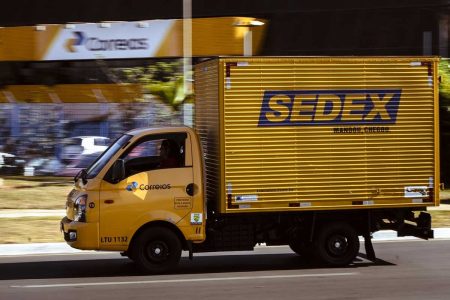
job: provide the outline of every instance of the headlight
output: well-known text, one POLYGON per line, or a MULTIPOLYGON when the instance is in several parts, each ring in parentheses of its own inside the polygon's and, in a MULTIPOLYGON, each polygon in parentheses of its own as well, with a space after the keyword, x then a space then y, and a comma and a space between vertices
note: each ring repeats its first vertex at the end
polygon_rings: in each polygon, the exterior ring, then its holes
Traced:
POLYGON ((76 199, 74 207, 75 211, 75 215, 74 220, 80 222, 86 222, 86 211, 87 195, 81 195, 76 199))

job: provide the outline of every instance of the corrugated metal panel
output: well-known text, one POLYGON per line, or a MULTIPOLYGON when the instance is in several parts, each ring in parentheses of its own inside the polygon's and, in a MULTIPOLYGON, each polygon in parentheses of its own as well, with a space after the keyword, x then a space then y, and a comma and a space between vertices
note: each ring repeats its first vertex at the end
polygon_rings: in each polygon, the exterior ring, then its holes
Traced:
MULTIPOLYGON (((223 134, 224 174, 220 197, 222 212, 313 209, 358 208, 369 206, 380 207, 436 204, 433 199, 419 194, 432 188, 438 179, 436 167, 437 154, 436 111, 436 58, 228 58, 220 59, 221 79, 223 86, 223 134), (264 97, 271 112, 263 116, 264 97), (227 195, 231 191, 232 205, 227 206, 227 195)), ((217 89, 205 91, 201 84, 196 87, 197 98, 209 97, 208 105, 214 113, 201 113, 204 125, 200 125, 200 134, 204 140, 213 130, 214 140, 218 137, 218 106, 214 103, 217 89)), ((209 150, 210 157, 206 156, 209 185, 211 181, 211 169, 217 177, 220 159, 218 150, 214 147, 214 153, 209 150)), ((208 88, 212 89, 215 76, 211 73, 208 88)), ((204 101, 197 103, 197 113, 203 109, 204 101)), ((210 189, 219 187, 216 181, 210 189)), ((202 81, 198 77, 196 85, 202 81)))
POLYGON ((220 121, 219 94, 220 89, 219 82, 219 70, 217 61, 209 61, 196 66, 194 74, 195 76, 195 95, 196 100, 195 113, 195 128, 200 137, 203 153, 205 158, 206 178, 206 194, 208 206, 212 207, 216 210, 220 210, 225 209, 215 205, 221 203, 220 198, 220 191, 222 190, 221 181, 221 167, 220 126, 219 119, 220 121))

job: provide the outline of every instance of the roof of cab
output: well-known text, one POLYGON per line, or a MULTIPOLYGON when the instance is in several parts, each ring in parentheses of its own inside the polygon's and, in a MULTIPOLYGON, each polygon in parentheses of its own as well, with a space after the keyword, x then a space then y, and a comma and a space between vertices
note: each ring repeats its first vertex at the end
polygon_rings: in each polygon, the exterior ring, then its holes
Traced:
POLYGON ((172 127, 168 126, 170 127, 162 127, 152 128, 148 127, 144 128, 139 128, 128 131, 126 134, 134 136, 139 136, 151 134, 171 133, 180 132, 193 132, 193 129, 189 127, 185 126, 176 126, 172 127))

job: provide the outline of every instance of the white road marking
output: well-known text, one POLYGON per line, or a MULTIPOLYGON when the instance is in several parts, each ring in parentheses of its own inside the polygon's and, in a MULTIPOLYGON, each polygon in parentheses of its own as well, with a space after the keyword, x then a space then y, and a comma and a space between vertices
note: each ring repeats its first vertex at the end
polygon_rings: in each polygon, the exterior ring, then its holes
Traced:
POLYGON ((351 273, 326 273, 308 274, 286 275, 253 276, 231 277, 203 278, 181 279, 160 280, 138 281, 107 282, 95 282, 77 283, 57 284, 35 285, 19 285, 9 286, 12 288, 54 288, 75 287, 98 286, 130 285, 149 284, 174 283, 182 283, 203 282, 220 281, 247 280, 270 279, 302 278, 311 277, 327 277, 350 276, 359 275, 359 273, 353 272, 351 273))

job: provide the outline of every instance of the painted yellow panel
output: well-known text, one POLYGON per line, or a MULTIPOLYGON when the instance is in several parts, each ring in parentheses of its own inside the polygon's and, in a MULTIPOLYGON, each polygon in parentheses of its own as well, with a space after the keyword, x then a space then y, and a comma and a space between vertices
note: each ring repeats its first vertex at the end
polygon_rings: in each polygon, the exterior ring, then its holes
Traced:
POLYGON ((8 98, 8 91, 4 90, 0 90, 0 103, 8 103, 11 101, 8 98))
POLYGON ((262 26, 251 27, 237 26, 239 24, 248 23, 255 20, 255 18, 237 17, 224 17, 222 18, 205 18, 193 19, 192 24, 192 51, 194 56, 227 55, 243 55, 244 39, 245 34, 250 30, 252 31, 252 47, 254 50, 254 54, 259 53, 266 24, 262 26))
POLYGON ((43 85, 12 85, 8 86, 4 89, 0 90, 0 102, 9 102, 6 96, 8 93, 12 97, 12 101, 16 102, 37 103, 87 103, 110 102, 133 102, 142 97, 141 85, 137 84, 64 84, 62 85, 47 86, 43 85))
POLYGON ((50 97, 50 93, 52 92, 52 89, 46 86, 40 85, 11 85, 6 87, 6 91, 11 93, 15 101, 19 102, 32 103, 51 103, 52 101, 50 97))
MULTIPOLYGON (((196 72, 212 73, 219 69, 219 81, 200 82, 206 75, 197 75, 196 83, 205 91, 205 85, 219 85, 218 97, 197 97, 197 107, 216 105, 223 107, 215 115, 216 122, 221 119, 220 139, 212 142, 219 143, 221 163, 214 168, 220 168, 217 188, 220 192, 217 198, 221 212, 271 211, 438 205, 438 191, 433 190, 439 179, 438 160, 437 99, 437 59, 429 57, 304 58, 300 57, 276 58, 222 58, 208 63, 218 65, 204 69, 204 65, 197 66, 196 72)), ((197 119, 213 118, 205 111, 197 110, 197 119)), ((207 132, 200 132, 204 144, 208 145, 211 138, 207 132)))
POLYGON ((34 48, 36 31, 34 26, 30 26, 26 27, 12 27, 0 28, 0 61, 18 61, 22 60, 26 61, 30 60, 34 60, 35 56, 35 50, 34 48))
POLYGON ((60 25, 47 25, 39 27, 43 30, 37 30, 37 26, 8 27, 0 28, 0 61, 27 61, 40 60, 48 49, 52 44, 52 42, 58 33, 60 25))
POLYGON ((45 25, 45 30, 38 31, 36 30, 34 34, 34 38, 35 42, 33 52, 33 60, 41 60, 46 54, 52 45, 54 41, 59 33, 63 25, 45 25))

